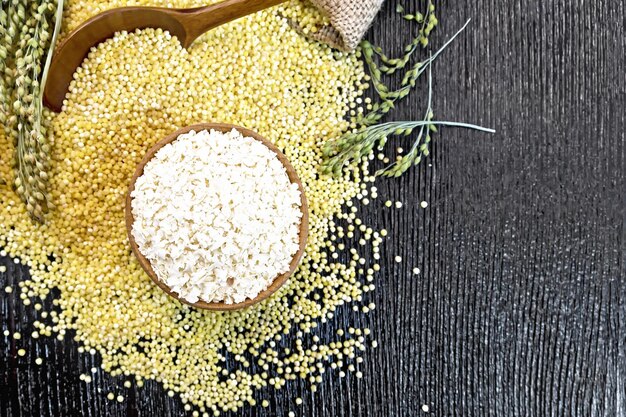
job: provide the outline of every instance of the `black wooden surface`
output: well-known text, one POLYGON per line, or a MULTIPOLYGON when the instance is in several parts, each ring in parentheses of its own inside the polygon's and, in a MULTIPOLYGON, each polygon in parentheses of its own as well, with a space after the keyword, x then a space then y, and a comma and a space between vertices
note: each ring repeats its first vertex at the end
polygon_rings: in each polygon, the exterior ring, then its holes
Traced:
MULTIPOLYGON (((289 384, 281 392, 268 392, 272 404, 268 409, 250 408, 238 415, 285 416, 289 411, 308 416, 423 416, 422 405, 428 404, 430 416, 626 416, 626 294, 624 282, 625 128, 625 7, 622 1, 561 0, 526 2, 519 0, 478 0, 438 5, 441 24, 431 41, 439 46, 471 16, 473 23, 440 59, 435 68, 435 111, 439 118, 477 122, 498 129, 496 136, 446 128, 436 137, 432 157, 400 180, 378 180, 379 199, 361 210, 369 223, 392 231, 384 246, 383 270, 372 298, 378 307, 363 319, 348 308, 341 310, 327 330, 359 322, 370 327, 381 346, 366 353, 362 379, 327 374, 317 393, 310 393, 303 382, 289 384), (383 208, 386 199, 404 201, 403 209, 383 208), (392 261, 395 254, 404 257, 401 265, 392 261), (293 404, 296 396, 303 396, 303 406, 293 404), (418 207, 421 200, 430 202, 427 209, 418 207), (411 268, 420 267, 421 275, 412 275, 411 268)), ((100 364, 97 356, 78 353, 75 342, 26 338, 17 343, 28 351, 25 357, 16 356, 16 342, 0 335, 0 416, 186 416, 178 399, 169 399, 155 382, 143 388, 122 389, 120 380, 98 372, 90 385, 79 381, 79 375, 100 364), (104 399, 108 391, 125 392, 127 399, 123 404, 104 399), (37 356, 46 357, 43 366, 33 364, 37 356)), ((368 38, 397 53, 410 37, 410 28, 393 13, 395 2, 388 2, 368 38)), ((0 326, 30 335, 33 310, 2 292, 0 296, 0 326)), ((421 115, 425 96, 416 94, 393 113, 393 119, 415 119, 421 115)), ((0 259, 10 270, 0 276, 0 288, 23 279, 26 274, 7 259, 0 259)))

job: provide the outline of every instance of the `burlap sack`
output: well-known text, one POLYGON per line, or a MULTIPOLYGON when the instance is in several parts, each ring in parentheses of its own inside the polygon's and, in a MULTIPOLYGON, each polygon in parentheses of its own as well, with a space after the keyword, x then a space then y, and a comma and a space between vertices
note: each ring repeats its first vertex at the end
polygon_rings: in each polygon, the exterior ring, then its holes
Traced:
POLYGON ((309 34, 309 36, 315 39, 326 43, 336 48, 347 51, 355 49, 372 22, 384 0, 312 0, 310 1, 328 15, 331 25, 326 26, 314 34, 309 34))

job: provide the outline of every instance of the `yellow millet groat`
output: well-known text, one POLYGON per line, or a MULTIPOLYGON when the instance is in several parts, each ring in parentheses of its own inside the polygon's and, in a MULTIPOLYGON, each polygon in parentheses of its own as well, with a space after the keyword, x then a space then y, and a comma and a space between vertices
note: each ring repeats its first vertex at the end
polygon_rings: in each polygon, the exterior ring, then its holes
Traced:
MULTIPOLYGON (((203 412, 237 409, 255 402, 254 391, 268 385, 281 389, 289 379, 306 378, 314 391, 326 369, 344 370, 366 347, 367 329, 354 329, 323 344, 314 329, 332 317, 336 308, 347 302, 360 302, 364 292, 374 289, 373 276, 379 265, 371 265, 354 249, 346 249, 346 228, 334 222, 333 217, 351 225, 357 221, 354 207, 342 214, 342 206, 364 190, 369 178, 365 167, 339 179, 319 175, 322 145, 351 127, 345 116, 358 107, 357 99, 368 85, 357 53, 340 53, 318 43, 308 41, 292 29, 278 7, 212 30, 186 52, 175 38, 159 29, 122 33, 94 48, 76 73, 62 114, 47 114, 51 124, 52 159, 50 188, 55 206, 42 225, 32 223, 10 185, 0 185, 0 248, 30 267, 31 279, 20 284, 24 298, 46 297, 54 287, 61 291, 55 302, 60 312, 41 312, 34 325, 39 335, 63 338, 68 330, 74 330, 82 351, 100 352, 104 369, 115 375, 133 375, 138 379, 156 379, 168 390, 203 412), (302 179, 310 206, 310 238, 302 265, 284 288, 263 303, 241 311, 224 313, 194 310, 168 297, 148 279, 131 253, 124 224, 124 199, 132 172, 150 146, 179 127, 199 122, 229 122, 256 130, 283 150, 302 179), (337 263, 337 251, 351 250, 348 264, 337 263), (295 343, 287 346, 281 336, 292 332, 295 343), (239 365, 226 370, 224 354, 239 365)), ((148 3, 123 1, 69 1, 65 18, 65 31, 97 12, 114 6, 148 3)), ((363 237, 377 255, 382 236, 368 228, 363 237)), ((307 8, 294 3, 289 16, 306 20, 307 8)), ((0 135, 0 149, 8 160, 14 145, 0 135)), ((152 3, 186 8, 199 2, 171 1, 152 3)), ((11 166, 1 164, 0 177, 10 178, 11 166)))
MULTIPOLYGON (((186 8, 198 7, 217 3, 223 0, 177 0, 173 1, 165 0, 112 0, 98 1, 66 0, 64 6, 64 11, 62 24, 63 30, 60 36, 60 40, 87 19, 103 11, 118 7, 143 6, 186 8)), ((277 15, 283 17, 299 26, 303 33, 316 32, 319 28, 330 24, 329 19, 307 0, 290 0, 283 4, 274 7, 273 12, 277 15)))

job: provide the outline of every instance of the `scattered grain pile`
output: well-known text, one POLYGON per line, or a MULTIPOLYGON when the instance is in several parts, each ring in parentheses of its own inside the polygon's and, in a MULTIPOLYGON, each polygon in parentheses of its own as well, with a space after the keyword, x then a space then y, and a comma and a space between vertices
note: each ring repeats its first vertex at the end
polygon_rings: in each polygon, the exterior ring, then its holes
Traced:
MULTIPOLYGON (((376 253, 383 237, 357 220, 354 207, 342 215, 342 208, 349 199, 364 195, 367 174, 362 173, 336 178, 318 175, 324 141, 340 136, 349 126, 344 117, 357 111, 366 82, 358 55, 339 53, 297 35, 276 7, 209 32, 187 51, 169 34, 153 29, 120 34, 96 47, 76 73, 63 113, 52 116, 49 138, 52 149, 50 195, 57 207, 46 215, 46 225, 33 225, 19 199, 7 185, 0 185, 0 246, 31 269, 33 277, 22 285, 23 298, 47 297, 53 287, 61 290, 56 302, 61 312, 43 312, 35 324, 38 334, 63 338, 68 330, 75 330, 77 341, 101 354, 104 369, 115 375, 132 374, 138 379, 155 379, 202 413, 237 409, 262 399, 255 391, 264 386, 282 387, 289 379, 306 378, 314 389, 328 368, 340 373, 359 365, 356 359, 366 347, 367 328, 338 333, 336 340, 320 342, 315 334, 318 323, 327 321, 340 304, 362 301, 363 293, 372 289, 373 274, 380 267, 365 260, 353 247, 349 264, 337 263, 337 251, 347 250, 344 238, 358 233, 376 253), (175 302, 151 283, 130 252, 124 225, 124 196, 135 166, 154 142, 182 126, 203 121, 222 121, 245 126, 276 142, 293 164, 303 182, 310 204, 310 232, 308 250, 296 275, 275 296, 258 305, 237 313, 201 312, 175 302), (226 371, 224 351, 240 365, 226 371), (286 346, 280 337, 293 333, 297 343, 286 346)), ((69 1, 65 19, 65 31, 104 8, 146 2, 69 1)), ((307 21, 310 12, 297 4, 287 4, 290 16, 307 21)), ((13 151, 13 141, 0 136, 0 149, 9 156, 13 151)), ((185 7, 199 2, 170 1, 150 3, 185 7)), ((12 167, 2 164, 0 176, 10 177, 12 167)))

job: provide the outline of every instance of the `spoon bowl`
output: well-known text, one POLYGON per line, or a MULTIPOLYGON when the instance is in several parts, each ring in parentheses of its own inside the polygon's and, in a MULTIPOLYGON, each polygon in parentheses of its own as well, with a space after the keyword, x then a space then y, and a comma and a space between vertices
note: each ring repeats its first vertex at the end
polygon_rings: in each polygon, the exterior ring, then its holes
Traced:
POLYGON ((126 7, 107 10, 87 20, 72 32, 67 37, 55 50, 47 77, 43 96, 44 104, 53 111, 58 112, 62 110, 63 102, 75 72, 89 52, 92 47, 113 36, 116 32, 150 28, 162 28, 178 38, 184 48, 188 48, 195 39, 207 31, 230 21, 281 3, 286 0, 227 0, 213 5, 189 9, 175 9, 156 7, 126 7))
POLYGON ((132 251, 138 260, 141 266, 152 280, 166 293, 179 301, 200 309, 213 310, 235 310, 253 305, 267 298, 278 290, 288 279, 296 269, 304 253, 308 236, 308 206, 303 186, 295 170, 284 154, 269 141, 254 131, 241 127, 229 124, 217 123, 201 123, 184 127, 174 132, 155 144, 147 153, 139 164, 131 180, 126 197, 125 216, 126 228, 132 251), (223 132, 228 132, 235 129, 245 136, 254 138, 269 148, 276 156, 285 168, 290 182, 297 184, 300 191, 302 216, 299 227, 299 248, 291 260, 288 271, 277 276, 268 288, 261 292, 253 299, 248 299, 239 303, 227 304, 223 302, 210 302, 200 301, 192 303, 180 297, 174 292, 162 281, 158 277, 152 268, 150 262, 140 251, 132 233, 134 218, 131 205, 132 201, 131 194, 134 190, 136 181, 143 173, 145 166, 162 147, 176 140, 179 136, 192 131, 212 130, 223 132))

